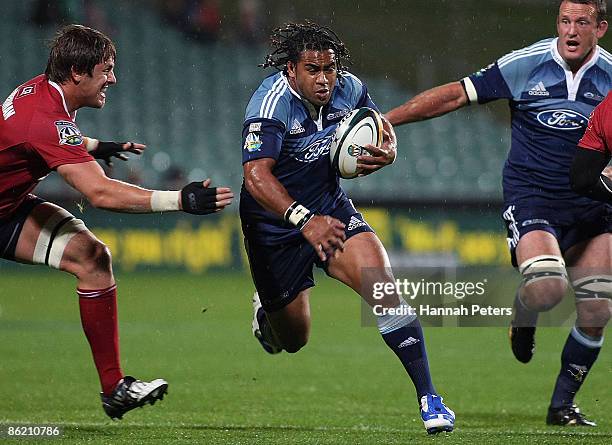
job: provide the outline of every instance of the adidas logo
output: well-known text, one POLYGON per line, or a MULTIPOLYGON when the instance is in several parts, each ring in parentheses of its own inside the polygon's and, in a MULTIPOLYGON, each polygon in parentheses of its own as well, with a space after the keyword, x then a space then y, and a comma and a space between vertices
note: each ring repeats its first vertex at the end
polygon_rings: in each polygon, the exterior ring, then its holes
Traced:
POLYGON ((351 216, 351 218, 349 222, 347 230, 351 231, 359 227, 366 226, 366 223, 363 221, 354 216, 351 216))
POLYGON ((583 381, 588 371, 588 369, 586 366, 578 365, 571 363, 568 365, 576 371, 576 373, 572 372, 571 368, 567 370, 568 372, 576 381, 581 382, 583 381))
POLYGON ((410 337, 408 338, 398 345, 398 349, 410 346, 415 344, 419 342, 421 340, 410 337))
POLYGON ((568 365, 575 370, 577 371, 586 373, 588 370, 588 368, 587 367, 583 365, 579 365, 571 363, 568 365))
POLYGON ((532 96, 549 96, 550 94, 546 89, 542 81, 541 81, 531 89, 529 90, 528 94, 532 96))
POLYGON ((295 134, 302 133, 306 131, 299 121, 296 119, 294 119, 289 133, 291 134, 295 134))

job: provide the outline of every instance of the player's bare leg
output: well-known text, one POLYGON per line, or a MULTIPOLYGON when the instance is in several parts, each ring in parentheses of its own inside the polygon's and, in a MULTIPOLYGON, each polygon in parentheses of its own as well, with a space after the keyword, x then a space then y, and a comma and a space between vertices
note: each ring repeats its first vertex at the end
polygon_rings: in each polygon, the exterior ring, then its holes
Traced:
POLYGON ((513 353, 519 361, 526 363, 530 361, 535 350, 535 330, 538 316, 538 312, 548 311, 562 300, 567 291, 568 283, 560 249, 555 237, 548 232, 542 230, 530 231, 519 239, 516 251, 517 263, 524 278, 517 292, 513 308, 514 317, 509 332, 510 340, 513 353))
POLYGON ((596 426, 594 422, 587 420, 574 403, 574 398, 596 361, 602 346, 604 329, 610 319, 612 306, 612 234, 603 234, 572 247, 566 253, 566 257, 571 267, 571 277, 576 297, 577 321, 566 341, 561 357, 561 367, 554 389, 547 417, 547 423, 558 425, 571 425, 596 426))
POLYGON ((15 256, 17 261, 34 264, 44 264, 70 273, 77 277, 80 312, 83 329, 90 345, 95 363, 101 381, 103 405, 107 414, 113 418, 121 418, 124 413, 146 403, 152 403, 161 398, 166 391, 167 383, 160 379, 150 382, 142 382, 131 377, 123 375, 120 364, 116 296, 116 287, 112 271, 111 258, 108 248, 91 233, 80 220, 76 219, 61 207, 46 202, 35 206, 25 221, 16 246, 15 256))
POLYGON ((612 234, 603 234, 572 247, 566 252, 566 257, 571 268, 572 283, 577 294, 576 302, 577 316, 577 326, 586 334, 593 337, 602 337, 607 324, 611 317, 612 305, 612 286, 612 234), (586 278, 597 274, 598 286, 594 289, 589 289, 587 284, 585 289, 581 289, 580 283, 586 278), (599 291, 597 295, 592 295, 589 291, 599 291))
MULTIPOLYGON (((554 278, 552 279, 541 279, 522 285, 519 291, 520 299, 521 303, 530 311, 535 312, 541 312, 548 311, 559 303, 563 298, 568 288, 568 284, 566 280, 554 278)), ((516 252, 517 262, 520 265, 532 258, 545 255, 550 256, 561 256, 561 252, 557 240, 551 233, 541 230, 537 230, 525 234, 519 241, 516 252)))
MULTIPOLYGON (((416 316, 408 315, 393 315, 387 314, 378 317, 377 321, 379 330, 386 344, 398 357, 414 384, 421 409, 421 414, 425 427, 430 434, 445 431, 453 431, 455 414, 442 403, 442 398, 438 396, 431 379, 422 329, 416 316)), ((377 301, 373 298, 371 285, 375 282, 394 283, 394 278, 386 251, 377 236, 371 232, 362 232, 348 239, 345 243, 343 252, 337 251, 335 256, 329 259, 328 273, 354 290, 371 306, 379 304, 386 308, 400 309, 409 307, 399 295, 394 294, 377 301), (367 278, 364 278, 364 270, 367 270, 367 278)))
POLYGON ((55 267, 77 276, 79 299, 84 331, 89 340, 100 377, 103 392, 109 395, 123 375, 119 362, 118 330, 116 316, 116 294, 112 272, 110 255, 107 248, 87 230, 82 230, 72 234, 72 238, 62 247, 58 246, 59 237, 51 239, 51 233, 55 230, 60 220, 68 217, 64 210, 52 203, 44 203, 36 206, 25 222, 16 250, 16 257, 20 260, 32 263, 45 263, 53 267, 51 249, 55 243, 57 250, 55 254, 55 267), (101 324, 96 321, 97 317, 108 322, 101 324), (84 291, 93 297, 86 298, 84 291), (57 260, 57 255, 61 255, 61 261, 57 260))
POLYGON ((277 345, 289 353, 294 353, 298 351, 307 344, 309 337, 311 324, 309 300, 310 289, 305 289, 299 293, 297 297, 290 303, 279 310, 271 312, 265 312, 266 319, 260 321, 259 326, 264 331, 269 328, 265 325, 269 326, 270 332, 263 332, 264 337, 269 338, 271 343, 277 345))

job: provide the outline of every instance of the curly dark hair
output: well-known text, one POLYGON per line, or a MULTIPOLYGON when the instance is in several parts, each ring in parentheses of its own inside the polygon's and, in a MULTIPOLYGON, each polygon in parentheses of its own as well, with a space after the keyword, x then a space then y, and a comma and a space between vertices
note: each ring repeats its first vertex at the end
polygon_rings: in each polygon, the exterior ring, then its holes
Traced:
POLYGON ((340 39, 335 32, 328 28, 307 20, 303 23, 288 23, 281 27, 274 29, 270 37, 271 46, 275 50, 266 56, 264 63, 259 65, 262 68, 273 67, 279 70, 286 71, 286 65, 289 60, 297 64, 301 52, 309 50, 321 51, 330 49, 334 51, 336 58, 336 63, 338 70, 345 70, 345 64, 350 63, 350 54, 344 43, 340 39))

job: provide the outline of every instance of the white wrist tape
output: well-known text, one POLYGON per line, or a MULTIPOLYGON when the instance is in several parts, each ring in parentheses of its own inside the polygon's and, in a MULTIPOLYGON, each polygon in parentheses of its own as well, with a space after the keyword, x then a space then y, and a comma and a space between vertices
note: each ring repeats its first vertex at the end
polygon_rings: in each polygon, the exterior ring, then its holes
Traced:
POLYGON ((314 215, 305 207, 297 202, 293 202, 286 211, 284 215, 284 219, 292 224, 301 230, 306 224, 314 215))
POLYGON ((289 222, 296 226, 300 223, 305 216, 310 213, 310 211, 302 205, 298 205, 291 213, 289 216, 289 222))
POLYGON ((464 87, 469 103, 467 104, 477 104, 478 102, 478 94, 475 87, 473 83, 469 77, 466 77, 462 79, 462 83, 464 87))
POLYGON ((86 149, 89 153, 90 152, 94 150, 98 147, 99 141, 97 139, 89 137, 85 137, 86 143, 86 149))
POLYGON ((181 197, 181 191, 153 191, 151 196, 150 203, 152 212, 176 211, 180 210, 179 204, 181 197))

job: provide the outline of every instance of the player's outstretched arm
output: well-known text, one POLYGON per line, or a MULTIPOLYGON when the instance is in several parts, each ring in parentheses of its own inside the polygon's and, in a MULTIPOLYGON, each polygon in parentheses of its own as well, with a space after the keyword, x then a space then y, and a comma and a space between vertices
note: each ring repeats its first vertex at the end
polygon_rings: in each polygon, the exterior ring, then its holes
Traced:
POLYGON ((162 191, 145 189, 132 184, 109 178, 105 174, 102 168, 95 161, 85 163, 60 165, 56 170, 68 184, 83 194, 94 207, 120 212, 133 213, 145 213, 183 210, 188 213, 203 215, 220 211, 231 204, 234 195, 228 187, 209 188, 211 182, 208 178, 205 182, 194 182, 177 191, 162 191))
POLYGON ((357 158, 357 167, 364 172, 359 175, 362 176, 367 175, 376 171, 385 166, 393 163, 397 154, 397 139, 392 124, 382 115, 383 129, 383 142, 380 147, 369 144, 364 147, 368 152, 368 155, 362 155, 357 158))
POLYGON ((267 210, 276 214, 301 230, 304 237, 313 247, 322 261, 333 255, 338 250, 343 250, 346 237, 344 230, 345 224, 330 216, 316 215, 292 198, 284 187, 272 173, 272 169, 277 162, 271 158, 262 158, 246 162, 243 167, 246 189, 257 202, 267 210))
POLYGON ((457 81, 433 88, 423 92, 414 97, 403 104, 389 111, 385 114, 386 118, 395 126, 403 124, 435 118, 456 110, 468 104, 468 97, 461 83, 457 81))
POLYGON ((609 155, 600 151, 583 148, 578 146, 570 171, 570 182, 572 189, 577 193, 595 200, 606 202, 612 204, 612 181, 606 173, 610 172, 606 167, 610 159, 609 155))
POLYGON ((84 143, 87 150, 95 159, 103 160, 108 166, 112 166, 112 157, 115 157, 126 162, 129 159, 126 153, 133 153, 139 155, 141 155, 146 148, 145 144, 130 142, 122 142, 102 141, 89 137, 84 137, 84 143))

